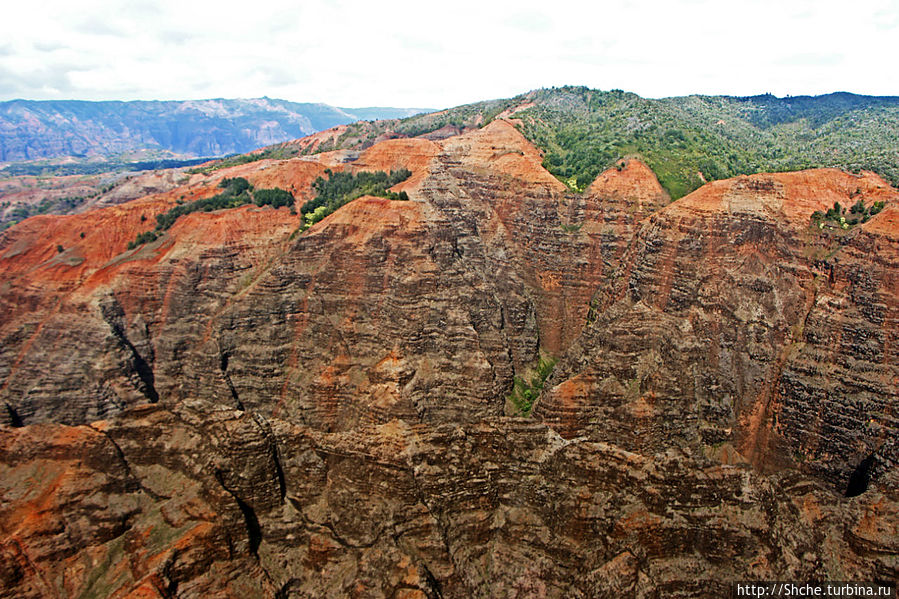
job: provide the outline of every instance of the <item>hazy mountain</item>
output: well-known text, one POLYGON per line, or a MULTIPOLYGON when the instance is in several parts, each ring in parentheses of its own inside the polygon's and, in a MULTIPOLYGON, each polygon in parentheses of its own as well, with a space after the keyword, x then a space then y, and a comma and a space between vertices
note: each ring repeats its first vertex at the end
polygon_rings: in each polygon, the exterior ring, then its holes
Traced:
POLYGON ((421 112, 425 109, 367 107, 358 109, 336 107, 315 103, 297 103, 267 98, 251 99, 218 99, 187 101, 42 101, 16 100, 0 103, 0 161, 19 161, 70 155, 81 156, 108 155, 149 148, 196 156, 216 156, 248 151, 259 147, 297 138, 338 125, 364 119, 395 118, 405 117, 421 112))

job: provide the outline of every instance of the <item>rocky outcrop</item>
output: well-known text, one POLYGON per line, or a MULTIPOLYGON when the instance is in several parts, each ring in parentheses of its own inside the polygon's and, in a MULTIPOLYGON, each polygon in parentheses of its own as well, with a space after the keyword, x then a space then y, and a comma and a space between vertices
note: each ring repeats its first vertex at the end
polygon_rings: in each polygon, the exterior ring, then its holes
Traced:
POLYGON ((329 433, 207 403, 186 402, 172 411, 152 406, 134 408, 109 421, 85 426, 41 425, 0 431, 0 529, 3 533, 1 579, 4 596, 42 596, 515 597, 726 596, 734 580, 811 579, 834 571, 851 580, 889 580, 897 577, 896 495, 877 489, 855 499, 844 499, 814 480, 794 474, 765 477, 744 466, 720 465, 677 451, 651 457, 583 439, 567 441, 541 423, 519 419, 489 418, 472 425, 413 426, 399 420, 346 433, 329 433))
MULTIPOLYGON (((589 309, 589 299, 604 274, 617 260, 638 218, 663 204, 665 196, 649 170, 635 162, 624 171, 605 174, 586 197, 574 196, 539 166, 540 156, 511 125, 499 121, 479 132, 438 144, 427 140, 393 140, 373 147, 345 166, 326 156, 313 160, 269 161, 236 167, 218 176, 248 176, 256 185, 293 188, 301 199, 324 167, 388 170, 407 167, 414 175, 399 187, 422 199, 407 203, 360 198, 297 239, 287 239, 295 227, 286 211, 250 209, 182 218, 164 239, 135 251, 119 253, 160 209, 185 196, 185 188, 112 209, 70 217, 45 217, 54 226, 20 226, 7 235, 6 272, 24 274, 10 294, 10 319, 5 324, 5 385, 0 394, 25 423, 50 419, 73 424, 103 417, 140 400, 202 398, 293 417, 325 429, 343 429, 393 418, 469 420, 502 413, 512 376, 535 362, 539 348, 556 354, 579 333, 589 309), (116 237, 96 248, 96 235, 107 228, 103 219, 116 222, 116 237), (75 232, 91 217, 96 231, 82 241, 75 232), (641 190, 640 200, 630 206, 628 187, 641 190), (44 301, 54 309, 16 308, 44 301), (48 281, 39 291, 24 282, 48 281)), ((208 181, 197 178, 187 190, 187 200, 212 192, 208 181)))
POLYGON ((893 349, 899 300, 895 280, 896 231, 884 226, 893 208, 847 232, 829 233, 808 226, 813 210, 828 210, 836 200, 847 206, 858 200, 896 202, 897 192, 873 175, 855 176, 834 170, 745 177, 712 184, 647 218, 609 286, 601 287, 595 300, 597 317, 560 362, 536 413, 567 437, 588 434, 593 438, 651 452, 686 446, 714 448, 731 445, 762 470, 794 466, 823 476, 842 491, 857 464, 874 452, 884 472, 894 469, 898 455, 894 440, 899 363, 893 349))
MULTIPOLYGON (((13 229, 3 241, 0 253, 8 265, 2 302, 3 360, 3 395, 21 399, 6 403, 26 422, 45 420, 78 423, 104 417, 133 403, 159 398, 156 339, 151 337, 157 326, 164 326, 169 306, 178 314, 211 313, 250 282, 255 272, 280 252, 297 225, 287 211, 245 207, 229 213, 195 214, 181 219, 163 240, 125 252, 125 245, 141 231, 150 229, 156 214, 175 204, 175 193, 84 214, 32 219, 13 229), (209 268, 218 273, 214 280, 198 287, 197 282, 209 268), (172 295, 188 302, 171 306, 172 295)), ((205 188, 186 192, 188 200, 213 191, 205 188)))
POLYGON ((717 181, 672 204, 647 166, 631 158, 603 173, 584 194, 574 194, 541 167, 542 155, 507 121, 499 119, 480 130, 444 139, 390 139, 363 150, 240 165, 143 199, 78 215, 29 219, 0 237, 0 529, 4 534, 0 580, 7 596, 535 597, 722 596, 735 579, 890 580, 897 579, 896 368, 899 194, 874 175, 822 170, 717 181), (291 189, 301 203, 325 169, 409 169, 408 202, 361 196, 300 235, 297 215, 255 206, 183 217, 158 241, 127 251, 125 245, 168 206, 212 194, 220 177, 245 176, 258 186, 291 189), (887 207, 862 225, 833 231, 810 227, 811 212, 858 201, 887 207), (558 359, 528 420, 507 400, 516 377, 528 384, 540 357, 558 359))

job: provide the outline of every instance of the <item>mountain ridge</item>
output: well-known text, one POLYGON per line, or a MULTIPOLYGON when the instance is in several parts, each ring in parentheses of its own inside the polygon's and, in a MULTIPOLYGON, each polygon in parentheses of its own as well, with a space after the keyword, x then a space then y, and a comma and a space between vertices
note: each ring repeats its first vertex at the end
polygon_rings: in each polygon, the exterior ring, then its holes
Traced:
POLYGON ((336 107, 321 103, 300 103, 262 97, 243 99, 105 101, 59 100, 13 100, 0 102, 0 161, 8 162, 73 155, 108 155, 141 149, 152 148, 193 156, 218 156, 249 151, 259 147, 304 136, 319 130, 362 119, 407 117, 423 109, 365 107, 358 109, 336 107))
POLYGON ((895 185, 899 184, 899 151, 893 141, 899 137, 899 96, 867 96, 841 92, 816 96, 711 96, 695 95, 653 99, 620 90, 605 91, 576 86, 535 89, 511 98, 484 101, 397 120, 353 123, 287 144, 301 153, 338 149, 360 149, 390 137, 447 136, 481 127, 501 115, 514 118, 522 133, 544 153, 544 166, 574 191, 583 191, 597 175, 623 157, 638 156, 652 168, 671 197, 680 198, 708 181, 747 174, 834 167, 855 172, 873 170, 895 185))

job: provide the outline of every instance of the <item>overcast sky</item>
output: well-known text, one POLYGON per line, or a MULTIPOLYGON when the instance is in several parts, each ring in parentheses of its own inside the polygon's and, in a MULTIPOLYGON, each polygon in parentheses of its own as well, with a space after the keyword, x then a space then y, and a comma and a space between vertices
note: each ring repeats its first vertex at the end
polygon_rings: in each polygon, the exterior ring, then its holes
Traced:
POLYGON ((483 99, 507 97, 535 88, 575 83, 601 89, 621 88, 650 98, 695 93, 800 95, 840 91, 899 96, 899 0, 748 0, 618 0, 611 2, 553 0, 501 2, 487 0, 443 2, 426 1, 253 0, 236 3, 206 0, 30 0, 6 3, 0 19, 0 98, 120 100, 272 97, 345 106, 447 107, 483 99))

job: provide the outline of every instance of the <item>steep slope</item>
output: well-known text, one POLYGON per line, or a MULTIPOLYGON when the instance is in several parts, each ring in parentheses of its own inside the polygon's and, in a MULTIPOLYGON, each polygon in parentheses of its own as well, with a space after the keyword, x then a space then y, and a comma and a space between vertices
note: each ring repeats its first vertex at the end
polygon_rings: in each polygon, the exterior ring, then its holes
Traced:
POLYGON ((824 475, 838 488, 844 488, 858 463, 875 452, 882 472, 891 470, 899 457, 894 435, 899 363, 895 350, 899 296, 895 267, 897 230, 891 226, 894 207, 848 232, 832 233, 810 226, 812 212, 840 203, 884 201, 895 207, 899 193, 872 174, 854 176, 833 169, 747 177, 712 183, 656 213, 645 222, 610 285, 600 289, 595 301, 598 317, 559 364, 548 393, 535 412, 567 436, 583 435, 651 452, 687 445, 732 446, 763 470, 790 465, 824 475))
POLYGON ((285 160, 264 159, 195 176, 184 187, 120 205, 71 216, 31 218, 0 237, 0 533, 0 596, 524 597, 723 596, 735 580, 896 580, 899 575, 895 334, 899 287, 899 193, 871 172, 856 176, 832 169, 744 177, 711 183, 672 204, 652 170, 635 158, 619 161, 577 195, 543 168, 541 152, 504 116, 479 129, 441 139, 392 139, 356 151, 341 150, 285 160), (183 200, 212 195, 222 177, 244 176, 258 186, 291 189, 301 204, 324 169, 413 171, 401 185, 411 202, 361 196, 299 235, 297 215, 253 206, 182 217, 160 240, 128 252, 124 246, 161 211, 183 200), (812 226, 812 212, 859 201, 887 206, 864 223, 844 230, 812 226), (527 420, 509 398, 516 377, 529 382, 541 357, 559 359, 527 420), (843 497, 856 470, 867 483, 858 497, 843 497))
MULTIPOLYGON (((371 409, 368 394, 384 394, 387 384, 398 397, 383 399, 385 414, 363 418, 417 417, 447 410, 463 420, 501 412, 511 375, 535 361, 540 348, 556 354, 577 336, 589 308, 589 300, 605 271, 615 264, 636 221, 666 201, 652 174, 639 164, 609 174, 585 197, 574 196, 539 166, 539 155, 509 123, 498 121, 481 131, 443 142, 395 140, 375 146, 347 165, 327 154, 316 159, 253 163, 217 172, 217 176, 246 176, 259 185, 275 185, 308 193, 309 183, 327 167, 370 169, 411 168, 413 176, 399 187, 421 196, 424 202, 400 203, 371 198, 356 201, 294 241, 285 239, 292 229, 288 213, 251 209, 213 215, 195 214, 178 222, 164 241, 117 256, 138 227, 185 190, 103 211, 103 218, 127 218, 128 227, 107 225, 98 219, 91 237, 76 238, 88 214, 64 218, 12 229, 0 248, 9 292, 9 319, 3 324, 4 382, 0 395, 24 422, 49 419, 74 423, 146 397, 200 397, 241 404, 270 413, 306 414, 320 426, 346 428, 371 409), (116 229, 116 237, 91 250, 103 231, 116 229), (20 308, 37 302, 54 307, 50 313, 20 308), (41 412, 49 394, 62 413, 41 412), (30 348, 54 348, 63 354, 29 352, 30 348), (378 373, 384 359, 397 374, 378 373), (84 320, 84 328, 72 326, 72 317, 84 320)), ((210 180, 198 176, 186 199, 210 194, 210 180)))
MULTIPOLYGON (((45 413, 40 417, 78 423, 120 410, 125 404, 159 398, 153 370, 155 350, 148 335, 155 326, 155 312, 169 306, 174 295, 177 309, 197 310, 201 314, 214 313, 220 305, 252 280, 254 273, 282 251, 297 222, 286 210, 261 209, 251 206, 232 211, 189 215, 179 220, 166 237, 150 245, 126 251, 126 245, 140 232, 151 228, 156 216, 183 198, 188 201, 213 194, 216 186, 204 181, 192 187, 98 211, 62 217, 36 217, 10 230, 0 244, 5 265, 2 328, 4 339, 4 389, 0 393, 35 398, 9 410, 45 413), (134 328, 125 327, 123 305, 133 309, 134 328), (58 398, 49 406, 40 397, 47 393, 58 398), (189 306, 176 304, 181 297, 189 298, 189 306), (197 288, 205 272, 208 285, 197 288)), ((300 178, 306 187, 324 168, 305 163, 290 166, 282 179, 300 178)))

